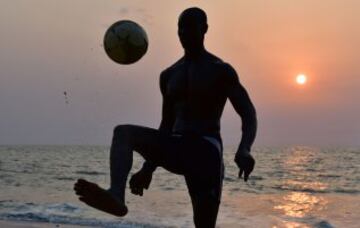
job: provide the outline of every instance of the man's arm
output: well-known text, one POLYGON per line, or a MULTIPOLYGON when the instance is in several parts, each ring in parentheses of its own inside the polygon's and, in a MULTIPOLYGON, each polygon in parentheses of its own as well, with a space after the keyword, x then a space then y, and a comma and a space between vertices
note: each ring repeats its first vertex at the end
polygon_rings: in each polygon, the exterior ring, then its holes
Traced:
POLYGON ((240 168, 239 177, 241 177, 243 172, 245 172, 244 180, 246 181, 249 175, 253 169, 255 161, 250 154, 251 148, 256 136, 257 128, 257 124, 256 111, 245 88, 240 84, 236 71, 227 63, 226 70, 226 87, 227 95, 231 103, 236 111, 240 116, 242 121, 242 137, 235 157, 235 161, 240 168))
MULTIPOLYGON (((173 108, 173 104, 171 100, 166 94, 166 85, 168 80, 167 75, 164 71, 160 74, 160 90, 163 98, 162 113, 162 119, 159 127, 159 131, 165 132, 167 133, 171 133, 174 122, 173 108)), ((155 171, 156 167, 156 165, 149 161, 145 161, 142 168, 144 171, 151 172, 151 173, 155 171)))
POLYGON ((245 149, 249 151, 251 150, 251 147, 255 139, 257 128, 257 124, 256 111, 254 105, 253 105, 247 92, 244 87, 240 83, 236 72, 229 64, 227 67, 227 95, 231 103, 236 111, 240 116, 242 120, 242 138, 239 146, 238 151, 245 149))

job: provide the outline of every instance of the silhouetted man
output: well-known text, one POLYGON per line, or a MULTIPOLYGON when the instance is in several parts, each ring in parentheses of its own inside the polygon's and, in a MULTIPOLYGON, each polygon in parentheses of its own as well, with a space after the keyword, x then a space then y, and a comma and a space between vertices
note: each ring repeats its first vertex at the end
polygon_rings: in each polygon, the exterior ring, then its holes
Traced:
POLYGON ((178 35, 185 52, 184 56, 168 68, 163 71, 160 76, 160 89, 163 96, 162 120, 158 130, 140 126, 130 125, 120 125, 115 127, 110 154, 110 163, 111 185, 106 191, 95 184, 79 178, 74 188, 80 200, 93 207, 117 216, 123 216, 128 212, 125 203, 125 190, 127 178, 132 166, 133 151, 140 153, 146 160, 141 170, 134 174, 130 181, 130 187, 133 194, 142 195, 144 189, 148 189, 153 173, 158 165, 171 172, 184 176, 192 202, 195 226, 208 228, 215 227, 221 195, 224 168, 222 157, 223 146, 220 134, 220 120, 227 98, 229 99, 242 120, 242 138, 234 160, 240 169, 239 178, 244 172, 244 180, 247 181, 249 175, 253 170, 255 162, 249 151, 255 139, 257 125, 255 109, 246 91, 239 82, 237 74, 231 66, 204 49, 204 36, 208 29, 207 20, 205 12, 198 8, 189 8, 181 13, 178 23, 178 35))

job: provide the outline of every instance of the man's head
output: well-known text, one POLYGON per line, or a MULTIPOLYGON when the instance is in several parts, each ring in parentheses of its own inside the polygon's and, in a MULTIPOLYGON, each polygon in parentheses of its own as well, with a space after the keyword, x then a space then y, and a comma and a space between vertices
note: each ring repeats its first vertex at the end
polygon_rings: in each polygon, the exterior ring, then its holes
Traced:
POLYGON ((201 9, 196 7, 192 7, 185 10, 180 14, 178 22, 178 33, 180 41, 184 49, 191 50, 197 49, 203 46, 204 36, 208 29, 206 13, 201 9))

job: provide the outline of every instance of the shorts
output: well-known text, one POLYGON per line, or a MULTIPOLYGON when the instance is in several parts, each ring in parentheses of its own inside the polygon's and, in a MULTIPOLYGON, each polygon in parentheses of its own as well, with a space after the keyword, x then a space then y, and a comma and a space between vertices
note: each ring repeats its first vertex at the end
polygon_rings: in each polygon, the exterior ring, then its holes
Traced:
POLYGON ((156 165, 160 166, 174 173, 184 175, 191 199, 209 199, 214 200, 220 203, 223 179, 224 175, 224 167, 222 155, 222 142, 220 137, 217 138, 213 137, 196 135, 162 134, 158 138, 157 147, 159 151, 156 165))

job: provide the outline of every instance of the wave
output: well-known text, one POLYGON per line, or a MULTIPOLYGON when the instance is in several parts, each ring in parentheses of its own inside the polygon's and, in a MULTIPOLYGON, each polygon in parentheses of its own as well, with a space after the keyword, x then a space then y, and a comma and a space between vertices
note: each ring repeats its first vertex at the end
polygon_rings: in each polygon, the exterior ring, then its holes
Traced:
POLYGON ((351 189, 337 189, 333 192, 338 193, 354 194, 359 194, 360 192, 359 190, 351 189))
POLYGON ((0 214, 0 220, 17 221, 29 221, 33 222, 52 223, 67 225, 77 225, 91 227, 95 227, 118 228, 151 228, 160 227, 162 228, 167 226, 162 226, 143 223, 127 221, 109 221, 97 219, 73 218, 65 216, 61 216, 57 215, 49 216, 34 212, 27 212, 29 213, 17 214, 0 214))
POLYGON ((95 171, 91 171, 79 170, 81 171, 77 171, 74 173, 78 174, 93 175, 105 175, 108 173, 95 171))
POLYGON ((78 178, 72 177, 65 177, 61 176, 59 177, 55 177, 55 179, 60 180, 65 180, 74 181, 78 178))
POLYGON ((69 225, 77 225, 95 227, 104 227, 115 228, 119 227, 123 228, 136 228, 140 227, 144 228, 161 227, 167 227, 159 225, 149 224, 143 222, 124 220, 126 219, 109 220, 90 218, 85 218, 81 217, 83 209, 75 205, 67 203, 49 204, 37 204, 29 202, 27 203, 21 203, 10 200, 4 200, 0 202, 0 209, 11 209, 4 212, 0 213, 0 220, 19 221, 27 221, 47 223, 53 223, 69 225))
POLYGON ((360 193, 360 191, 355 189, 343 189, 339 188, 333 189, 319 189, 307 188, 299 187, 281 186, 273 186, 272 189, 279 191, 294 191, 298 192, 317 193, 341 193, 352 194, 356 194, 360 193))

